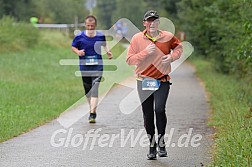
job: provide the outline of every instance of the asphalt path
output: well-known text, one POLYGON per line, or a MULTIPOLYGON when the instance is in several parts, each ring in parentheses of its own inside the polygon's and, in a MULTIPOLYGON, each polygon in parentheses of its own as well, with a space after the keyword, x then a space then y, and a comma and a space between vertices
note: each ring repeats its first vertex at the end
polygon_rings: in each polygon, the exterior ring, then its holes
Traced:
POLYGON ((202 85, 195 75, 193 67, 185 62, 171 74, 173 86, 172 84, 166 107, 168 120, 166 132, 167 136, 166 140, 168 156, 163 158, 158 157, 157 160, 147 160, 146 155, 148 151, 148 144, 143 124, 142 112, 136 91, 136 81, 133 76, 121 83, 116 85, 105 95, 101 99, 97 111, 97 122, 94 124, 88 124, 88 114, 83 114, 88 112, 88 104, 83 104, 73 107, 62 115, 57 119, 50 122, 29 132, 4 142, 0 144, 0 167, 84 167, 88 166, 123 167, 142 167, 196 167, 206 165, 211 161, 212 138, 212 129, 206 125, 209 117, 209 107, 207 101, 206 94, 202 85), (73 120, 68 123, 67 120, 73 120))

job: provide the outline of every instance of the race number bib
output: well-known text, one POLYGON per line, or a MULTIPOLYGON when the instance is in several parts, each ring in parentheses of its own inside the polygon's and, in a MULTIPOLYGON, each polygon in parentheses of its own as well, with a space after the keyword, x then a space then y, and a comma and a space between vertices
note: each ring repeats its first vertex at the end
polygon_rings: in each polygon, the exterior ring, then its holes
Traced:
POLYGON ((158 90, 160 86, 160 80, 145 78, 144 78, 142 82, 142 90, 158 90))
POLYGON ((85 65, 98 65, 98 60, 97 55, 87 56, 86 54, 85 59, 85 65))

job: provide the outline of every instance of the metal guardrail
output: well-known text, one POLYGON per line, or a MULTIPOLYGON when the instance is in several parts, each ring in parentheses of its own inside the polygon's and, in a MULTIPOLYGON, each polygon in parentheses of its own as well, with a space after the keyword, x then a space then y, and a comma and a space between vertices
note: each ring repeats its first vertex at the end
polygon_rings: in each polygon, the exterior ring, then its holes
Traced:
POLYGON ((85 23, 80 23, 82 24, 34 24, 34 26, 40 29, 56 29, 56 30, 64 33, 68 35, 70 34, 71 30, 71 29, 75 29, 76 30, 80 27, 86 26, 85 25, 85 23))
POLYGON ((78 25, 72 24, 35 24, 36 27, 41 28, 72 28, 81 26, 85 26, 85 24, 83 23, 79 24, 76 24, 78 25))

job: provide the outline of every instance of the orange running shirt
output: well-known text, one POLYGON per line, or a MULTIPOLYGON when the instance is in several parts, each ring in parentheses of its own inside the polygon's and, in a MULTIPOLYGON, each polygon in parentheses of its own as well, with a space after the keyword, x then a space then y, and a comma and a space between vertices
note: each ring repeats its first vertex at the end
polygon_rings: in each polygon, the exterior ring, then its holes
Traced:
POLYGON ((144 32, 140 32, 134 35, 130 43, 130 45, 128 51, 126 60, 127 64, 132 65, 136 65, 136 67, 135 71, 138 77, 139 76, 146 76, 157 79, 161 79, 161 81, 170 80, 170 78, 168 74, 171 72, 171 67, 170 63, 161 63, 162 57, 165 55, 170 54, 172 49, 172 55, 173 61, 179 59, 182 53, 182 46, 180 42, 172 33, 165 31, 163 31, 159 30, 159 34, 155 42, 151 41, 150 39, 146 37, 145 32, 146 34, 146 30, 142 31, 144 32), (149 55, 147 50, 146 48, 150 43, 155 43, 156 46, 156 50, 154 54, 149 55))

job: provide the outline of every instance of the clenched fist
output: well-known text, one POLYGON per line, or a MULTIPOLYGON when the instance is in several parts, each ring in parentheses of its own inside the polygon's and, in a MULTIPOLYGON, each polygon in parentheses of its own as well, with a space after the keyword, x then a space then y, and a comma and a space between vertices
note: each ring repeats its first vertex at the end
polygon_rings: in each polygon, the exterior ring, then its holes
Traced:
POLYGON ((82 50, 80 50, 76 53, 80 56, 84 56, 85 54, 85 50, 83 48, 82 50))
POLYGON ((150 44, 146 47, 148 54, 153 54, 154 53, 156 49, 156 45, 153 43, 150 44))
POLYGON ((171 54, 170 54, 163 56, 161 62, 164 63, 169 63, 173 62, 173 58, 171 54))

